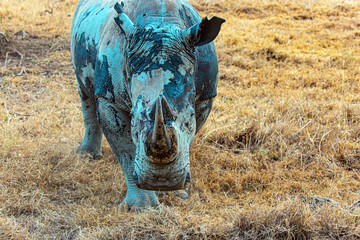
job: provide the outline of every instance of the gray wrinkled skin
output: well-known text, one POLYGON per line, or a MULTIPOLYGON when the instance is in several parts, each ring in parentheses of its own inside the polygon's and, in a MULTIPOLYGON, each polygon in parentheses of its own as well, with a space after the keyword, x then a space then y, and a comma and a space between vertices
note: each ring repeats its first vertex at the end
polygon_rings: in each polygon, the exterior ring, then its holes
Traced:
POLYGON ((190 182, 190 170, 189 147, 194 137, 206 120, 210 112, 218 81, 218 66, 215 48, 212 42, 216 37, 224 20, 216 17, 202 20, 190 4, 184 0, 126 0, 120 4, 113 0, 81 0, 75 13, 71 31, 71 51, 78 84, 78 88, 81 101, 85 128, 85 136, 78 150, 83 153, 89 153, 95 158, 102 157, 101 142, 103 133, 120 163, 127 182, 127 194, 122 204, 130 209, 153 207, 159 204, 154 191, 183 190, 190 182))

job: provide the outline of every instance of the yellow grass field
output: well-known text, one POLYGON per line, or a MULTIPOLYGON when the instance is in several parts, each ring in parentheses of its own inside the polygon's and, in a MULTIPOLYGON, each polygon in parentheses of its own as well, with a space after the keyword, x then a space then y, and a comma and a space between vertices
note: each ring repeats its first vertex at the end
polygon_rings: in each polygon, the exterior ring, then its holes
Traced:
POLYGON ((138 213, 120 211, 118 206, 126 194, 126 186, 120 166, 105 139, 103 146, 104 158, 96 161, 82 158, 74 153, 84 135, 80 102, 70 56, 69 44, 70 27, 77 0, 0 0, 0 239, 322 239, 360 239, 360 201, 360 172, 360 1, 343 0, 190 0, 202 16, 218 16, 228 19, 215 42, 220 62, 220 78, 217 97, 211 114, 206 124, 197 136, 191 148, 192 173, 191 198, 182 201, 171 194, 161 197, 161 208, 138 213), (14 34, 22 29, 30 35, 24 39, 14 34), (316 196, 333 199, 323 203, 316 196))

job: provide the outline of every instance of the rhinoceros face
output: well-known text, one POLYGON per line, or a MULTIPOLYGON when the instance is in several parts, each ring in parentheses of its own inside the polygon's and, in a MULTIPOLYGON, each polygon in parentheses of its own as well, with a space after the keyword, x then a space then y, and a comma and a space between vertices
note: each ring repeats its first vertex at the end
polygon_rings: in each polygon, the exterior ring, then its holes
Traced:
POLYGON ((135 170, 133 174, 134 181, 139 188, 150 190, 175 190, 184 188, 190 180, 190 170, 189 147, 194 138, 196 129, 195 108, 195 74, 196 64, 195 47, 210 43, 218 35, 221 25, 225 20, 215 17, 210 20, 206 18, 200 23, 188 29, 183 30, 174 26, 168 27, 157 27, 147 26, 143 29, 138 29, 124 13, 120 4, 114 6, 119 15, 115 20, 127 37, 127 50, 126 55, 127 61, 126 74, 131 83, 132 118, 131 122, 132 138, 137 149, 135 159, 135 170))
POLYGON ((138 187, 150 190, 172 190, 184 188, 190 179, 189 147, 194 138, 196 126, 195 111, 195 83, 194 79, 195 59, 194 47, 188 44, 183 31, 172 29, 144 29, 136 32, 129 42, 128 62, 131 75, 131 94, 133 106, 132 113, 132 138, 137 147, 135 166, 134 179, 138 187))
POLYGON ((132 138, 137 147, 135 162, 134 180, 138 187, 149 190, 171 190, 182 189, 190 180, 190 171, 189 148, 195 134, 195 118, 194 109, 189 101, 187 106, 180 110, 171 110, 173 109, 163 94, 157 98, 150 108, 140 106, 143 105, 142 100, 137 101, 137 106, 134 110, 134 115, 132 119, 132 138))

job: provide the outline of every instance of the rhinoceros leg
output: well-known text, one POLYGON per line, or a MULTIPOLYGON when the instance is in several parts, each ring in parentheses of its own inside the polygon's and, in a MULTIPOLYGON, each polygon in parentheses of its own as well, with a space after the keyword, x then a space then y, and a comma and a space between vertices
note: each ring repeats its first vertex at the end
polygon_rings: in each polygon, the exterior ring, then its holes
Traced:
POLYGON ((158 200, 154 192, 140 189, 136 186, 133 180, 134 163, 136 148, 132 141, 131 134, 131 120, 127 113, 124 113, 113 104, 103 98, 98 98, 97 109, 98 117, 106 138, 113 150, 121 166, 124 173, 127 185, 127 193, 125 198, 120 205, 129 209, 136 210, 158 206, 159 204, 158 200))
POLYGON ((198 132, 206 121, 210 113, 212 106, 213 102, 213 98, 206 100, 196 103, 195 109, 196 115, 196 133, 198 132))
POLYGON ((81 83, 79 83, 80 79, 77 79, 79 84, 79 93, 81 101, 82 110, 83 116, 83 120, 85 127, 85 134, 81 144, 78 148, 77 151, 83 154, 90 154, 94 159, 98 159, 102 157, 101 143, 102 139, 102 131, 97 118, 96 111, 96 106, 95 102, 92 97, 88 96, 80 86, 81 83))

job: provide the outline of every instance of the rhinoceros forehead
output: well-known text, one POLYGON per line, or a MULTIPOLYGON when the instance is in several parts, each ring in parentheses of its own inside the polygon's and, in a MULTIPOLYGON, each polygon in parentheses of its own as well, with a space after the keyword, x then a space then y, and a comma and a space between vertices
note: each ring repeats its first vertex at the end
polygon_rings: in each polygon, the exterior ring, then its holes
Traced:
POLYGON ((160 95, 164 95, 168 99, 170 104, 178 110, 180 111, 186 105, 190 102, 192 103, 195 92, 195 85, 192 77, 188 75, 183 76, 175 73, 167 69, 160 68, 149 71, 138 73, 133 74, 132 79, 131 94, 131 98, 133 105, 136 105, 137 101, 141 100, 141 103, 145 109, 146 108, 153 105, 155 101, 160 95))
POLYGON ((192 69, 195 61, 195 52, 182 38, 179 30, 165 30, 167 29, 159 30, 160 29, 155 30, 151 28, 147 29, 137 30, 131 37, 128 43, 128 50, 127 54, 130 72, 142 72, 160 68, 167 69, 173 72, 179 72, 185 75, 186 68, 192 69))
POLYGON ((164 91, 164 86, 168 84, 175 76, 171 71, 167 70, 159 69, 155 69, 155 70, 144 72, 134 74, 132 78, 131 96, 133 104, 134 102, 135 104, 140 95, 145 105, 147 105, 154 102, 159 95, 164 91))
POLYGON ((195 55, 194 50, 185 43, 181 38, 179 33, 150 29, 139 31, 130 38, 127 56, 129 65, 129 70, 132 77, 132 87, 131 94, 133 105, 140 97, 145 105, 151 105, 160 94, 164 94, 169 99, 171 104, 181 110, 186 104, 191 94, 195 91, 194 70, 195 55))

